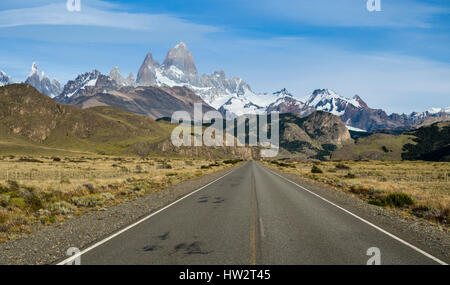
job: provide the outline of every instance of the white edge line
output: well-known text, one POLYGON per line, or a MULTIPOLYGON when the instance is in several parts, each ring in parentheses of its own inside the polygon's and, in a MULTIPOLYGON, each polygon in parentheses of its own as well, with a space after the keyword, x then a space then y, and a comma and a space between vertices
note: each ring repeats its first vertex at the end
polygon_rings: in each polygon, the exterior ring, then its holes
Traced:
POLYGON ((367 224, 376 229, 396 240, 418 252, 427 257, 442 265, 449 265, 441 260, 424 251, 402 239, 372 223, 368 221, 332 202, 324 198, 310 190, 282 176, 268 168, 264 167, 272 173, 286 180, 300 188, 315 196, 332 205, 352 216, 367 224))
POLYGON ((161 212, 183 200, 196 193, 227 176, 236 170, 238 168, 234 168, 224 175, 205 185, 182 197, 168 205, 152 213, 138 221, 134 223, 106 238, 81 251, 78 253, 64 260, 56 265, 64 265, 72 261, 86 253, 99 246, 103 244, 130 229, 147 220, 161 212))

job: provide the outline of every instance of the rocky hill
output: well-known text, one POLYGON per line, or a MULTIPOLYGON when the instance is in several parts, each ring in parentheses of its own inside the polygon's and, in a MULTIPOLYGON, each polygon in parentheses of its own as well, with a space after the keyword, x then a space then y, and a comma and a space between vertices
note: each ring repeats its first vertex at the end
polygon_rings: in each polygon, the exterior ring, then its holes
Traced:
POLYGON ((113 107, 97 107, 84 110, 74 106, 60 104, 43 95, 30 85, 24 84, 14 84, 0 88, 0 133, 2 141, 11 141, 11 139, 36 146, 85 151, 100 153, 118 154, 126 152, 134 152, 133 145, 141 141, 151 141, 156 142, 169 137, 169 131, 148 117, 136 115, 113 107))
POLYGON ((406 133, 406 134, 414 137, 412 142, 404 145, 403 148, 402 158, 406 160, 416 160, 439 161, 450 161, 450 122, 440 122, 406 133))
MULTIPOLYGON (((163 121, 157 122, 147 116, 137 115, 119 108, 107 106, 99 106, 82 109, 76 106, 62 104, 56 102, 27 84, 12 84, 0 88, 0 154, 46 153, 46 154, 74 152, 115 155, 129 154, 143 156, 153 155, 188 156, 215 158, 240 158, 249 159, 258 157, 258 150, 247 147, 234 148, 230 147, 218 147, 214 148, 202 147, 174 147, 170 141, 170 134, 175 126, 163 121)), ((184 88, 179 88, 180 93, 172 96, 193 96, 192 101, 199 98, 184 88)), ((141 89, 155 88, 159 93, 166 89, 171 92, 171 88, 146 87, 141 89)))
POLYGON ((376 133, 364 137, 358 138, 354 144, 348 144, 332 153, 331 158, 334 160, 414 160, 439 161, 450 161, 450 122, 440 122, 411 131, 407 131, 400 134, 376 133))
POLYGON ((280 157, 312 158, 323 160, 329 158, 331 152, 348 143, 352 142, 349 131, 340 119, 336 116, 330 113, 321 111, 316 111, 306 117, 302 117, 298 115, 290 114, 284 114, 280 115, 280 145, 281 149, 280 153, 280 157))

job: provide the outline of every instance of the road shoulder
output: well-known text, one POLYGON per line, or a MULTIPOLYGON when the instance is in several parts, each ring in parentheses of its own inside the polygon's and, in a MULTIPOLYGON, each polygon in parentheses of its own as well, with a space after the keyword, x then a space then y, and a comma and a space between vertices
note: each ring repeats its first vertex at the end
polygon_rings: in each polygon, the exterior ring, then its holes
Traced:
MULTIPOLYGON (((334 190, 330 188, 303 180, 299 175, 283 172, 279 170, 260 163, 261 166, 274 172, 291 181, 296 183, 351 212, 391 233, 444 261, 450 263, 450 234, 442 229, 426 221, 412 216, 406 217, 395 211, 391 211, 377 206, 371 205, 364 201, 356 197, 334 190)), ((298 191, 304 191, 300 187, 298 191)))
POLYGON ((82 249, 97 241, 102 239, 114 233, 145 216, 148 215, 186 195, 234 170, 237 167, 231 167, 212 174, 202 176, 192 180, 185 181, 161 191, 150 194, 144 197, 108 208, 102 211, 92 212, 46 227, 40 229, 23 238, 9 241, 0 245, 0 264, 6 264, 10 265, 19 264, 53 264, 66 257, 66 252, 69 248, 74 247, 82 249))

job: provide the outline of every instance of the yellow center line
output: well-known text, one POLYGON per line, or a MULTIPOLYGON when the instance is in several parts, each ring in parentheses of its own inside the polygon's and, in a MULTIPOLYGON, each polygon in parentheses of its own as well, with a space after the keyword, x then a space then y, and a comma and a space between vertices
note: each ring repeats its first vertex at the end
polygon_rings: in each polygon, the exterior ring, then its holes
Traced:
POLYGON ((253 169, 252 172, 251 187, 250 192, 251 190, 250 197, 250 207, 251 211, 250 222, 250 242, 249 246, 250 252, 250 265, 256 265, 256 214, 255 199, 254 194, 255 196, 255 187, 253 169))

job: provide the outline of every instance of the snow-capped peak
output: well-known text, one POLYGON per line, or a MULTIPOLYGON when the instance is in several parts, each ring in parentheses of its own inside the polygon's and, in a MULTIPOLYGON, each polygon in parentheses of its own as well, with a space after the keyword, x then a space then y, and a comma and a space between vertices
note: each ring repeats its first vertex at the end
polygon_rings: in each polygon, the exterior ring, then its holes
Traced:
POLYGON ((10 77, 4 72, 0 70, 0 86, 3 86, 8 85, 12 83, 13 83, 11 77, 10 77))
POLYGON ((78 76, 75 80, 71 80, 67 82, 61 94, 58 96, 57 101, 63 102, 66 99, 75 96, 87 87, 95 87, 97 83, 97 81, 101 74, 98 70, 94 70, 91 72, 87 72, 78 76))
POLYGON ((29 75, 29 77, 30 77, 36 74, 38 75, 38 67, 36 62, 33 62, 32 64, 31 71, 29 75))
POLYGON ((32 63, 31 71, 28 77, 26 78, 25 83, 30 85, 34 87, 40 92, 47 95, 52 98, 56 97, 61 93, 62 89, 60 84, 55 78, 51 82, 49 78, 43 71, 39 77, 39 71, 36 62, 32 63))
POLYGON ((425 112, 428 112, 429 114, 433 114, 444 113, 450 114, 450 105, 449 107, 443 108, 437 108, 435 107, 430 109, 425 112))
POLYGON ((328 89, 316 89, 307 101, 306 103, 311 106, 315 106, 320 104, 321 103, 335 101, 340 101, 345 103, 350 104, 356 107, 361 107, 361 104, 359 102, 360 98, 358 96, 354 96, 352 99, 341 96, 332 90, 328 89))
POLYGON ((273 95, 277 96, 277 98, 282 97, 287 97, 285 96, 292 97, 294 96, 292 94, 288 92, 286 88, 284 88, 279 91, 273 93, 273 95))
POLYGON ((181 48, 186 49, 187 49, 187 45, 183 42, 181 42, 177 44, 174 48, 175 49, 181 48))
POLYGON ((341 96, 332 90, 328 89, 319 89, 315 90, 305 104, 318 110, 326 111, 338 116, 344 115, 348 107, 359 108, 364 108, 368 106, 363 102, 359 96, 354 96, 352 99, 341 96))
POLYGON ((136 84, 134 77, 132 73, 126 78, 123 76, 122 75, 118 66, 115 66, 115 67, 111 69, 109 77, 119 85, 117 86, 135 86, 136 84))

